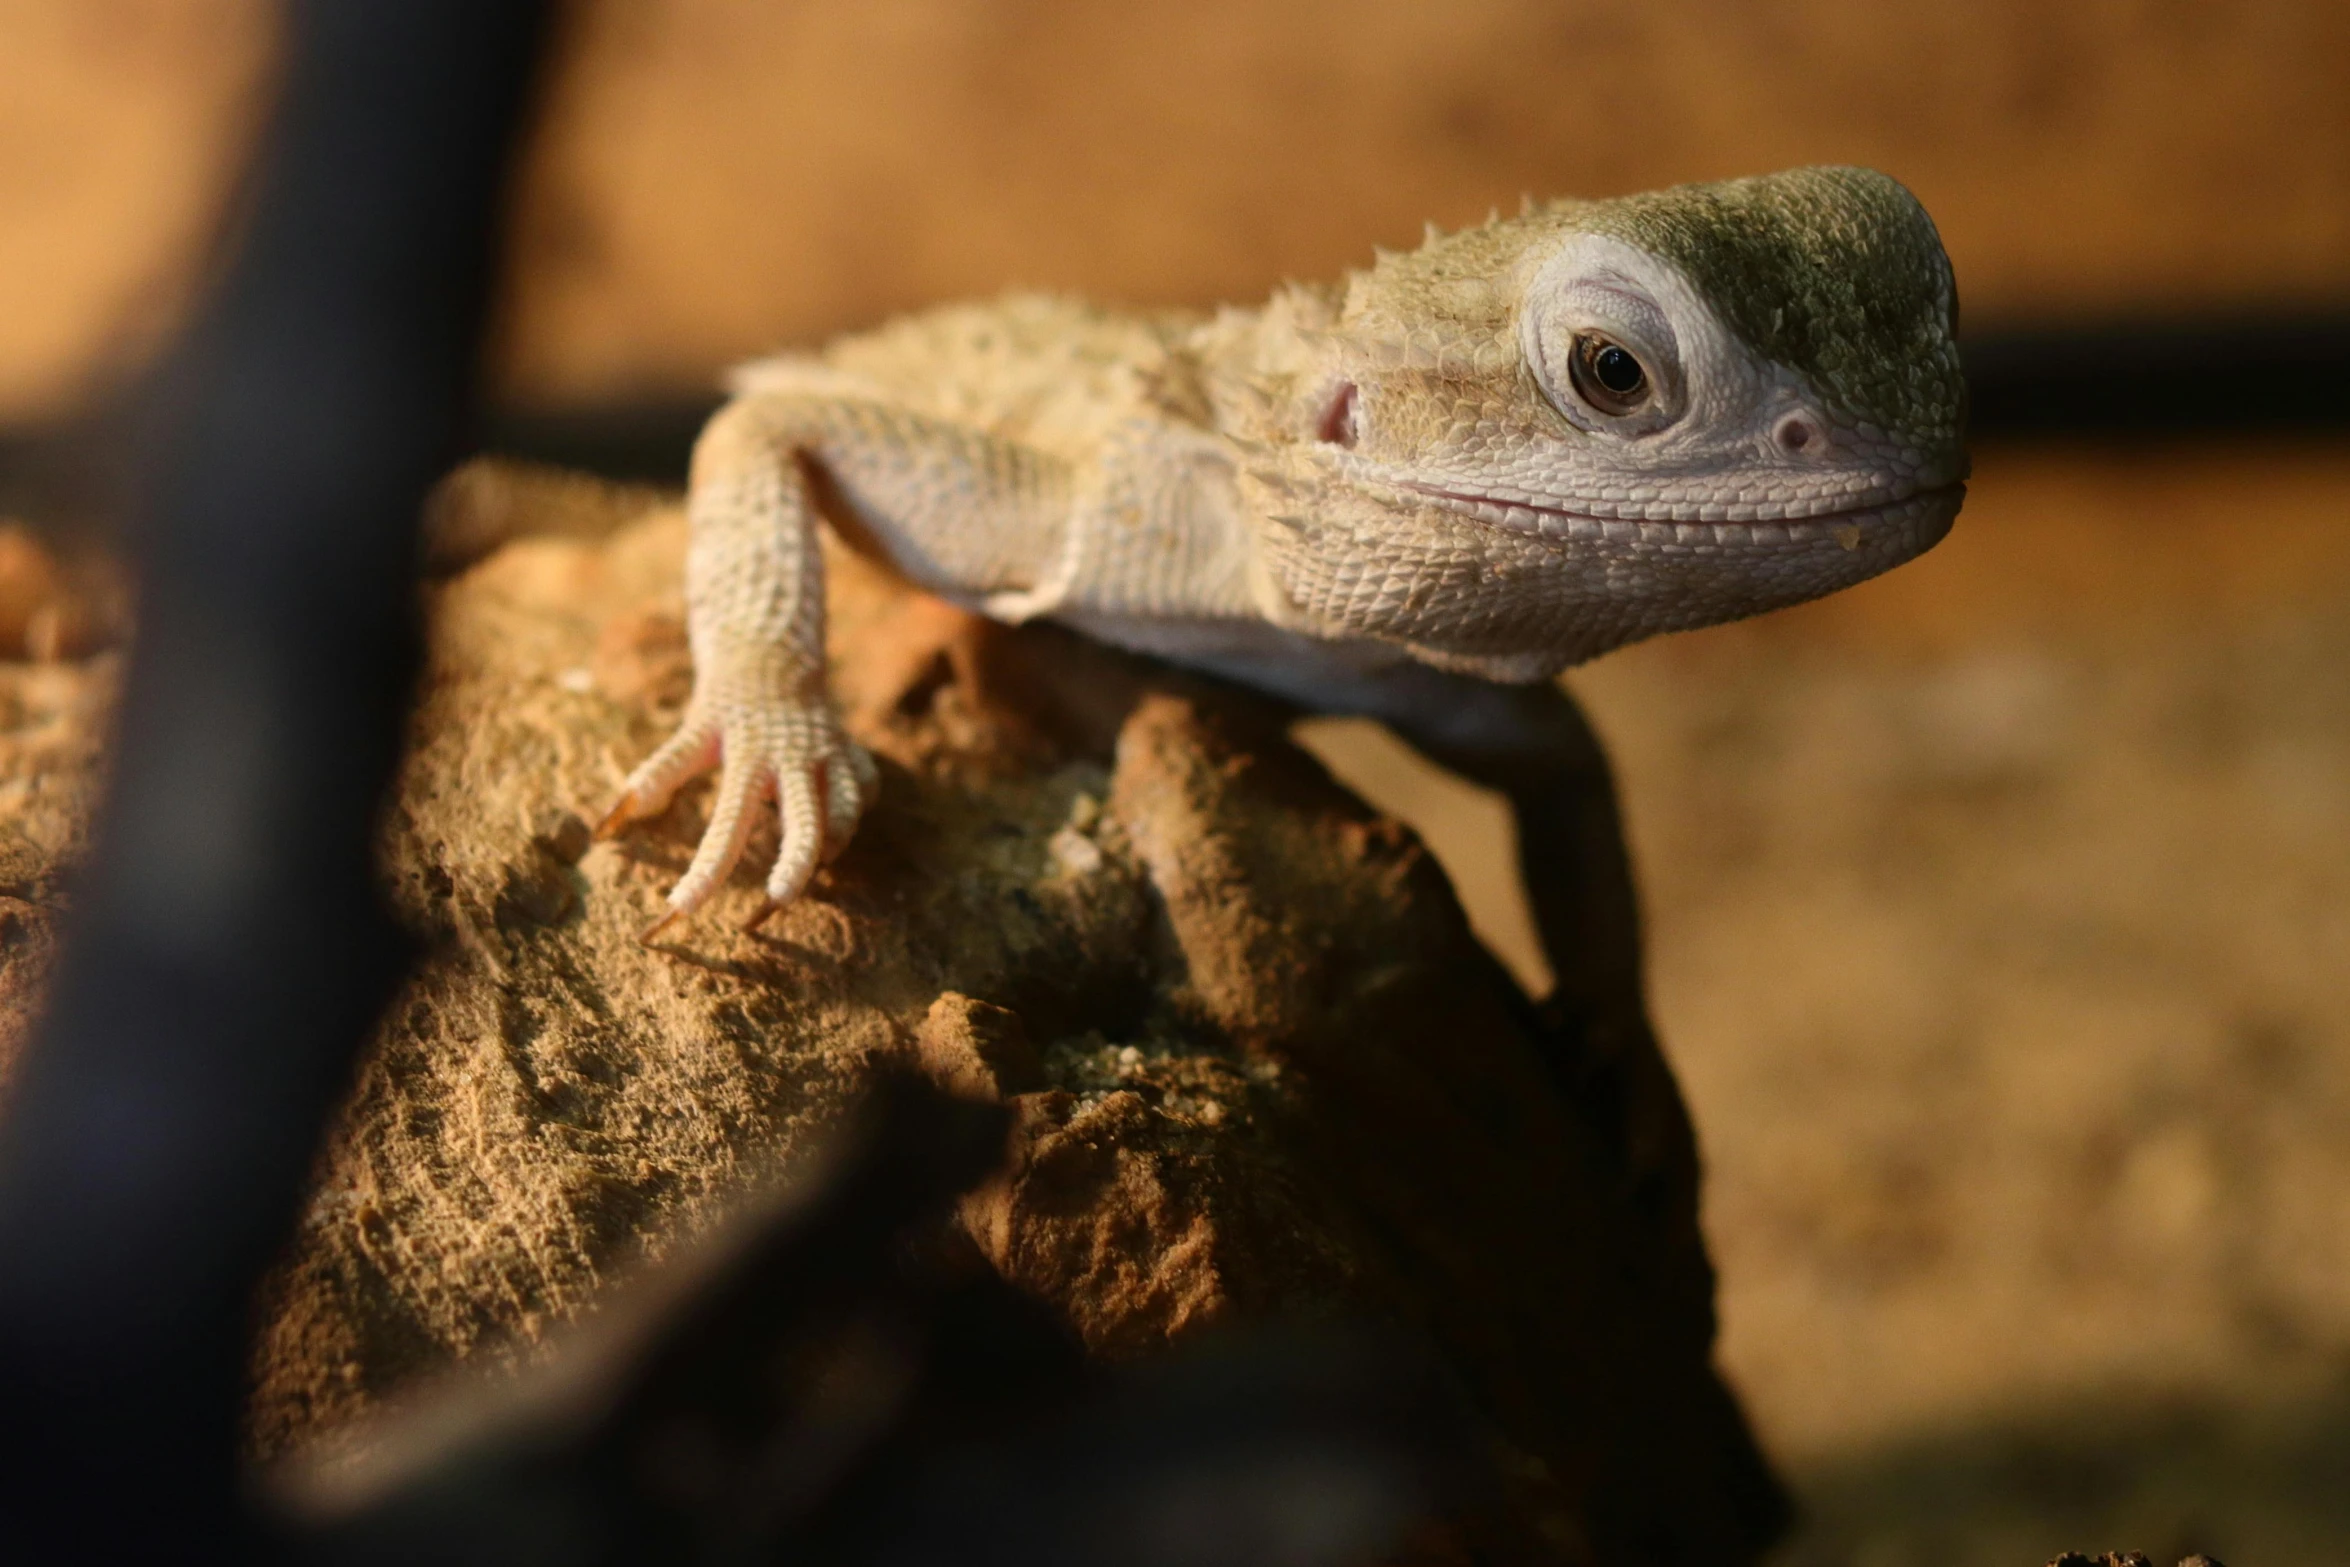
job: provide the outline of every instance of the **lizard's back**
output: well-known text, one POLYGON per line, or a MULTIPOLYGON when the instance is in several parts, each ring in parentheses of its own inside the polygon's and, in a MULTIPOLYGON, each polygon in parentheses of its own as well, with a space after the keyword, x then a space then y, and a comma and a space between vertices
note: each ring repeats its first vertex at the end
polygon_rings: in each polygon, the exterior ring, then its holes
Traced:
POLYGON ((1173 418, 1205 426, 1210 415, 1186 341, 1202 318, 1179 312, 1120 312, 1064 296, 1029 293, 926 309, 832 342, 812 353, 785 354, 747 364, 735 372, 729 384, 737 393, 777 390, 864 397, 974 428, 1080 463, 1120 424, 1135 417, 1173 418))

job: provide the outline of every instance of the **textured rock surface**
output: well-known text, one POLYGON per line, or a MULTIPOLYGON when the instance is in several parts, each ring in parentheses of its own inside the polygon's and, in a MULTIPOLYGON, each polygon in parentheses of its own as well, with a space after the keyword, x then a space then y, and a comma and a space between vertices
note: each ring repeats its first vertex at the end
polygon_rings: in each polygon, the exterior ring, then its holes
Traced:
POLYGON ((701 919, 650 950, 635 941, 699 836, 703 790, 619 842, 590 845, 583 821, 666 729, 688 686, 678 601, 682 519, 656 509, 594 543, 593 508, 641 508, 641 498, 479 470, 453 492, 444 526, 496 507, 571 536, 515 542, 434 590, 434 660, 385 850, 398 902, 429 952, 362 1070, 297 1242, 267 1296, 253 1424, 264 1452, 326 1437, 417 1376, 456 1361, 512 1362, 640 1256, 658 1255, 816 1139, 877 1059, 911 1060, 962 1091, 1008 1097, 1020 1117, 1012 1165, 964 1203, 963 1221, 988 1257, 1107 1356, 1132 1356, 1218 1324, 1270 1317, 1372 1319, 1427 1339, 1489 1415, 1514 1507, 1479 1549, 1496 1560, 1723 1562, 1748 1559, 1772 1515, 1771 1488, 1710 1363, 1710 1287, 1683 1168, 1637 1179, 1605 1096, 1562 1093, 1582 1069, 1473 940, 1441 875, 1410 832, 1362 807, 1284 737, 1281 715, 1051 631, 990 628, 842 561, 832 591, 837 689, 886 778, 853 848, 757 937, 727 924, 758 903, 752 869, 701 919))
POLYGON ((81 847, 90 790, 95 781, 104 726, 118 676, 119 658, 110 655, 73 664, 0 662, 0 1086, 4 1084, 37 1004, 54 948, 53 930, 61 902, 61 873, 81 847))

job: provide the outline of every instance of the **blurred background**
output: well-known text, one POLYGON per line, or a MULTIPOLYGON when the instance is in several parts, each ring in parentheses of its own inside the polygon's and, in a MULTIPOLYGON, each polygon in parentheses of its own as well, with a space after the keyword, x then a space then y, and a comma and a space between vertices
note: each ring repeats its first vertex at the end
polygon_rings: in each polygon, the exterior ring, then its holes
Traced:
MULTIPOLYGON (((1808 1510, 1787 1564, 2033 1564, 2063 1546, 2206 1549, 2244 1567, 2350 1560, 2350 427, 2340 417, 2350 363, 2293 358, 2350 332, 2350 10, 2328 0, 1885 3, 1716 0, 1204 0, 1158 9, 1076 0, 601 0, 581 4, 520 203, 497 375, 511 419, 676 421, 728 362, 941 299, 1037 286, 1150 305, 1245 301, 1537 194, 1603 194, 1815 162, 1870 163, 1909 182, 1942 226, 1983 363, 2071 387, 2057 418, 1988 418, 1965 515, 1924 561, 1823 604, 1613 654, 1571 678, 1616 753, 1648 912, 1654 1009, 1701 1129, 1728 1370, 1808 1510), (2118 356, 2136 367, 2127 386, 2083 373, 2118 356)), ((49 434, 107 403, 189 299, 269 78, 274 14, 265 0, 0 0, 0 508, 52 527, 70 510, 37 481, 49 434)), ((1496 949, 1539 979, 1497 804, 1422 771, 1373 733, 1319 724, 1310 739, 1345 776, 1425 830, 1496 949)))

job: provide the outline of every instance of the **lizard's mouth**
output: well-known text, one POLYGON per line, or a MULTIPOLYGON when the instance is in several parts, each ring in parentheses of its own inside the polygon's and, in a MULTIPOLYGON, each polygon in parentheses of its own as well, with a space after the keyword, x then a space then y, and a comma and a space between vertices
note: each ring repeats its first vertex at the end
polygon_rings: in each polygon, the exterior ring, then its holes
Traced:
POLYGON ((1930 486, 1882 486, 1849 494, 1782 503, 1694 503, 1683 506, 1599 503, 1589 510, 1571 509, 1516 496, 1501 497, 1400 480, 1395 487, 1504 531, 1555 543, 1601 543, 1683 553, 1703 553, 1781 547, 1801 548, 1831 542, 1847 549, 1857 548, 1865 534, 1887 524, 1910 525, 1934 516, 1946 527, 1964 496, 1962 481, 1930 486))

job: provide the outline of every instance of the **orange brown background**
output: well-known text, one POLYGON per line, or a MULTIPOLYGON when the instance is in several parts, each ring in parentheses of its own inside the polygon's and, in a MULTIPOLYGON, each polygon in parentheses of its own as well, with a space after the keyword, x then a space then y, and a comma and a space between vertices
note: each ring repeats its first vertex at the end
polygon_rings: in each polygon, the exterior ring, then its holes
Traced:
MULTIPOLYGON (((1727 1366, 1811 1510, 1788 1563, 2034 1563, 2067 1546, 2201 1549, 2261 1567, 2350 1559, 2350 1347, 2350 444, 2172 441, 1982 449, 1967 515, 1926 561, 1819 606, 1627 651, 1573 677, 1617 752, 1649 907, 1655 1007, 1706 1139, 1727 1366)), ((1158 8, 1064 0, 607 0, 581 7, 522 186, 498 375, 511 400, 555 404, 704 387, 726 361, 943 298, 1037 285, 1150 304, 1246 299, 1536 193, 1598 194, 1813 161, 1868 162, 1908 180, 1943 225, 1972 324, 2350 309, 2350 9, 2323 0, 1866 3, 1209 0, 1158 8)), ((152 347, 186 296, 269 74, 272 9, 258 0, 0 0, 0 421, 54 418, 98 396, 152 347)), ((1373 736, 1323 727, 1315 740, 1343 771, 1428 830, 1495 945, 1533 968, 1492 804, 1416 771, 1373 736)), ((2226 399, 2228 366, 2185 364, 2180 398, 2226 399)))

